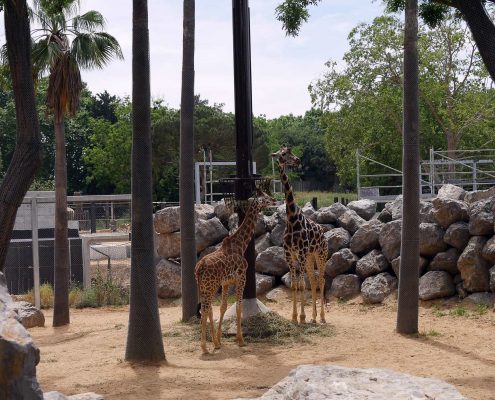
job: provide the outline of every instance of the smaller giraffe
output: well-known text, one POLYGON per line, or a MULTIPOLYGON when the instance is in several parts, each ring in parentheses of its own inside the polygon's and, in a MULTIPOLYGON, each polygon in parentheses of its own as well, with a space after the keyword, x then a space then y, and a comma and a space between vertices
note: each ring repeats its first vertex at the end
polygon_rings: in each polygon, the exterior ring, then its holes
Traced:
POLYGON ((236 284, 236 294, 237 340, 240 347, 244 345, 241 327, 242 300, 246 277, 246 272, 248 265, 244 255, 247 247, 252 238, 259 212, 264 208, 275 205, 275 199, 263 192, 258 191, 256 197, 249 199, 249 205, 243 222, 233 234, 225 238, 217 250, 207 255, 198 262, 195 268, 195 275, 199 291, 201 315, 201 347, 204 355, 209 353, 206 347, 206 340, 207 318, 209 317, 211 328, 211 334, 215 349, 220 348, 222 322, 227 306, 228 289, 230 284, 236 284), (215 333, 212 309, 212 301, 219 287, 222 287, 222 299, 220 309, 220 317, 216 334, 215 333))

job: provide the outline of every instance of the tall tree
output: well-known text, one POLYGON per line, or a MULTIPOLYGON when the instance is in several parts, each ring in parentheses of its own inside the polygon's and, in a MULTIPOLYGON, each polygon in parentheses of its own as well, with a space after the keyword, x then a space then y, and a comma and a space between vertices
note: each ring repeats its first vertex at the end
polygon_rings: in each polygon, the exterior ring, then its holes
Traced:
POLYGON ((32 49, 34 70, 39 76, 48 73, 49 77, 47 96, 47 106, 54 118, 55 140, 55 238, 54 253, 55 277, 53 326, 67 325, 70 321, 68 293, 69 277, 69 253, 67 211, 67 177, 65 131, 65 116, 75 115, 79 107, 79 102, 82 86, 80 68, 102 68, 115 56, 122 59, 122 53, 119 45, 115 38, 107 33, 96 30, 105 28, 104 17, 98 11, 90 11, 78 16, 79 0, 65 1, 61 6, 54 10, 49 5, 39 4, 32 13, 41 26, 33 31, 35 42, 32 49))
POLYGON ((417 46, 418 40, 418 5, 417 0, 407 0, 405 12, 404 59, 404 65, 403 124, 403 206, 401 250, 397 322, 397 332, 407 334, 413 334, 418 332, 419 262, 419 196, 420 192, 419 181, 419 102, 418 97, 419 79, 418 56, 417 46))
POLYGON ((32 77, 30 25, 26 0, 3 0, 7 50, 15 102, 17 134, 15 150, 6 173, 0 185, 0 271, 3 270, 17 211, 41 163, 41 139, 35 102, 34 85, 32 77))
POLYGON ((131 285, 129 323, 125 359, 129 361, 161 361, 165 359, 158 309, 154 257, 152 194, 152 173, 150 77, 148 14, 147 0, 133 0, 133 40, 132 49, 133 55, 132 66, 132 224, 131 263, 131 285))
POLYGON ((183 49, 182 82, 180 128, 180 208, 181 242, 182 292, 182 318, 185 322, 195 315, 198 299, 196 282, 194 276, 194 270, 196 261, 194 194, 194 105, 195 101, 194 92, 194 59, 195 37, 195 0, 184 0, 183 23, 183 49))

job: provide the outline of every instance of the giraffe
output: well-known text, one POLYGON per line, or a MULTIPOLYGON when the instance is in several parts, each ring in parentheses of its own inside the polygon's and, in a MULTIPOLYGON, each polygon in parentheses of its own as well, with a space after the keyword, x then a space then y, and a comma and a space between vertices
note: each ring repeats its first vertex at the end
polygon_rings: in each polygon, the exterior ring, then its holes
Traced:
POLYGON ((306 269, 311 284, 312 298, 312 318, 311 322, 315 323, 317 314, 316 299, 317 281, 314 268, 315 262, 317 266, 320 294, 320 322, 325 324, 324 299, 324 281, 325 265, 328 254, 328 243, 324 236, 324 232, 321 226, 305 217, 295 202, 293 191, 285 171, 285 166, 300 166, 300 160, 292 152, 290 148, 282 146, 278 152, 272 153, 272 157, 277 160, 282 184, 284 188, 287 215, 283 246, 290 271, 293 303, 293 311, 292 320, 297 323, 297 293, 300 289, 300 322, 305 323, 305 286, 304 273, 306 269))
POLYGON ((201 346, 203 354, 207 354, 206 341, 207 317, 209 317, 213 342, 216 350, 220 348, 222 322, 227 306, 228 289, 230 284, 236 284, 236 294, 237 340, 239 346, 244 346, 244 342, 241 329, 242 298, 246 279, 246 272, 248 265, 244 255, 248 245, 252 238, 259 212, 264 208, 275 205, 275 199, 263 192, 257 190, 256 197, 248 200, 249 206, 242 223, 234 233, 223 240, 220 247, 215 251, 207 255, 198 262, 195 268, 195 275, 199 290, 201 315, 201 346), (222 287, 222 297, 220 309, 220 317, 217 330, 215 335, 212 308, 212 301, 219 287, 222 287))

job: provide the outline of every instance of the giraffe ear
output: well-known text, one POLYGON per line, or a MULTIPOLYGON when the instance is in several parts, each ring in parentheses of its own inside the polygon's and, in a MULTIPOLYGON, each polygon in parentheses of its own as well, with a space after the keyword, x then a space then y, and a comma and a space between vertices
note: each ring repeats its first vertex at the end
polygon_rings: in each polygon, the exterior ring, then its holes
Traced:
POLYGON ((276 153, 271 153, 271 157, 274 158, 278 156, 279 155, 275 152, 276 153))

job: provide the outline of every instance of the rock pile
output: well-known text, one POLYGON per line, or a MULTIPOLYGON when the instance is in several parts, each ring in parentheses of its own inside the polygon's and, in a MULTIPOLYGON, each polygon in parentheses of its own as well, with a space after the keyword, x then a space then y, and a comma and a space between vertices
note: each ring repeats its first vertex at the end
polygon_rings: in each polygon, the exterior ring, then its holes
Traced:
MULTIPOLYGON (((472 299, 495 299, 495 243, 494 228, 495 188, 484 191, 466 192, 461 188, 451 185, 444 185, 433 202, 420 202, 420 299, 429 300, 457 295, 462 298, 468 296, 472 299), (481 292, 486 295, 472 295, 481 292)), ((399 271, 402 221, 402 197, 398 196, 393 202, 387 203, 381 212, 376 213, 376 203, 370 200, 353 201, 346 206, 340 203, 314 210, 309 202, 302 209, 304 215, 324 227, 329 246, 329 252, 325 270, 327 294, 337 298, 348 299, 360 293, 364 301, 370 303, 380 303, 397 288, 399 271)), ((275 277, 268 282, 290 284, 289 269, 281 246, 285 227, 285 205, 281 204, 271 216, 260 215, 255 233, 257 258, 256 262, 257 280, 263 279, 263 275, 275 277)), ((197 249, 199 258, 214 250, 221 240, 237 227, 237 215, 228 215, 222 202, 215 206, 201 205, 196 208, 196 227, 197 249)), ((159 256, 166 259, 176 259, 180 257, 179 207, 172 207, 157 212, 155 219, 159 256)), ((177 296, 180 292, 180 279, 171 279, 172 284, 179 285, 177 296)), ((260 291, 269 288, 268 284, 259 285, 260 291)), ((180 275, 180 269, 175 268, 176 274, 180 275)))

